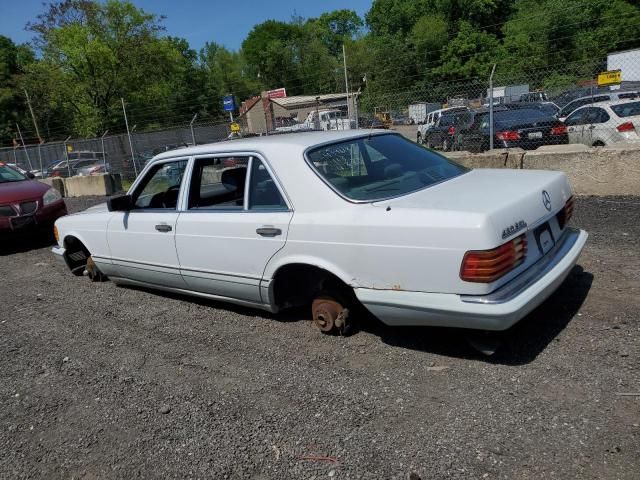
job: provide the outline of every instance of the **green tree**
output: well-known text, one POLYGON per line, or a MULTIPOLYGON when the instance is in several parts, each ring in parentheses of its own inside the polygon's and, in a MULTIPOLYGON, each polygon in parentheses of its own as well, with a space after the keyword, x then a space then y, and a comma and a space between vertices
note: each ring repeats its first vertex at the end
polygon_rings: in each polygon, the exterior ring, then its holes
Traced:
POLYGON ((29 27, 36 34, 35 43, 41 52, 41 59, 32 72, 35 77, 52 77, 52 82, 41 86, 44 90, 55 88, 57 92, 39 92, 45 96, 69 106, 72 113, 73 133, 83 135, 94 135, 109 127, 116 128, 121 124, 120 97, 124 97, 133 108, 145 109, 146 113, 159 115, 168 111, 173 97, 173 81, 179 73, 183 59, 173 40, 159 36, 162 28, 159 17, 145 12, 127 1, 108 0, 105 4, 81 0, 66 0, 54 4, 29 27))
POLYGON ((435 6, 435 0, 374 0, 370 10, 365 16, 366 22, 373 36, 399 35, 403 38, 408 34, 415 23, 422 15, 437 13, 435 6))
POLYGON ((457 35, 449 41, 441 57, 441 65, 432 72, 435 77, 441 81, 474 77, 479 76, 487 76, 492 64, 500 60, 502 56, 501 46, 499 41, 494 35, 476 30, 469 22, 460 21, 457 35))
POLYGON ((259 79, 251 74, 241 53, 230 51, 224 47, 215 43, 206 43, 200 54, 200 60, 205 78, 206 106, 208 116, 222 118, 222 100, 225 95, 234 94, 240 101, 260 93, 261 85, 259 79))
POLYGON ((32 50, 27 45, 17 45, 7 37, 0 35, 0 145, 10 144, 15 135, 16 127, 16 122, 20 123, 24 134, 28 136, 27 132, 31 129, 31 122, 29 118, 24 93, 21 88, 25 68, 35 60, 32 50))
POLYGON ((264 85, 271 88, 301 84, 299 74, 300 73, 296 59, 298 51, 298 42, 302 33, 300 26, 279 21, 269 20, 255 26, 250 32, 242 44, 242 52, 254 76, 260 78, 264 85))

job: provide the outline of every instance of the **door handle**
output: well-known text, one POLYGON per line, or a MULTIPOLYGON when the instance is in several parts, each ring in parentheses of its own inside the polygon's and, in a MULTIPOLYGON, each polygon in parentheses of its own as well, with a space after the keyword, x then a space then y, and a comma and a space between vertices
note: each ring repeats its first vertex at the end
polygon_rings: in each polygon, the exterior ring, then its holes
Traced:
POLYGON ((155 229, 160 232, 162 232, 164 233, 172 231, 172 227, 170 225, 164 224, 157 224, 159 225, 155 225, 155 229))
POLYGON ((595 125, 591 125, 587 128, 592 129, 596 128, 596 126, 595 125))
POLYGON ((256 233, 262 236, 267 237, 274 237, 282 234, 282 233, 281 229, 269 226, 266 226, 256 229, 256 233))

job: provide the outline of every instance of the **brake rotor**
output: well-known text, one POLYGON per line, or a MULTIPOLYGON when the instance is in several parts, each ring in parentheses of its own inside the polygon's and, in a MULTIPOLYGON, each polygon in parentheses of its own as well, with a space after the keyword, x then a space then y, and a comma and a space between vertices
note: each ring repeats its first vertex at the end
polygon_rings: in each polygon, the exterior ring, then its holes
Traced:
POLYGON ((87 257, 87 262, 85 267, 87 274, 88 277, 92 280, 98 279, 99 271, 93 260, 91 256, 87 257))
POLYGON ((341 304, 334 300, 329 298, 316 298, 312 304, 312 319, 315 325, 323 332, 330 332, 336 325, 336 320, 340 317, 344 310, 344 308, 341 304))

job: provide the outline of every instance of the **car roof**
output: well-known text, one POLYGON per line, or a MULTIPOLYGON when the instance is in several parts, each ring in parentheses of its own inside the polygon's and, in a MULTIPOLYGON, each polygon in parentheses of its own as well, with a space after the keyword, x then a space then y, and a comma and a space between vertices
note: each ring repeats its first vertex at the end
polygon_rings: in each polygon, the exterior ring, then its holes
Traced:
POLYGON ((571 113, 571 115, 576 112, 590 107, 595 106, 599 108, 605 107, 609 107, 623 104, 634 103, 640 102, 640 96, 639 98, 631 99, 612 100, 597 102, 590 103, 577 108, 571 113))
POLYGON ((396 134, 387 130, 375 129, 359 129, 357 130, 296 132, 236 139, 176 149, 161 153, 153 158, 152 162, 170 158, 212 154, 229 152, 270 150, 291 147, 301 152, 313 146, 370 135, 391 134, 396 134))

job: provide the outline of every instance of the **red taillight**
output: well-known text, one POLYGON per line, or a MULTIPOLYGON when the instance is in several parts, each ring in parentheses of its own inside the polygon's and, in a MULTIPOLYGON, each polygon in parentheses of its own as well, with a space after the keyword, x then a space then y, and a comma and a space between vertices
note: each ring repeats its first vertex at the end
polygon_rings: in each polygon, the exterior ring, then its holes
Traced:
POLYGON ((634 131, 636 129, 635 128, 632 122, 626 122, 622 124, 621 124, 616 127, 616 130, 621 133, 626 132, 634 131))
POLYGON ((462 280, 471 282, 488 283, 492 282, 504 275, 519 265, 524 261, 527 250, 527 244, 526 235, 524 234, 494 249, 483 251, 470 251, 465 254, 461 267, 460 276, 462 280))
POLYGON ((497 139, 505 141, 515 140, 519 140, 521 138, 519 133, 516 131, 503 131, 496 133, 496 135, 497 139))
POLYGON ((53 177, 57 177, 61 176, 60 172, 58 171, 54 171, 53 173, 52 171, 52 175, 53 177))
POLYGON ((574 198, 572 195, 566 202, 562 210, 560 210, 556 216, 559 225, 562 230, 564 228, 571 218, 574 210, 574 198))
POLYGON ((567 129, 566 125, 562 124, 560 124, 553 127, 552 127, 551 131, 551 135, 560 135, 567 134, 567 129))
POLYGON ((456 131, 455 127, 454 126, 450 126, 452 127, 449 127, 448 132, 449 135, 455 135, 456 131))

